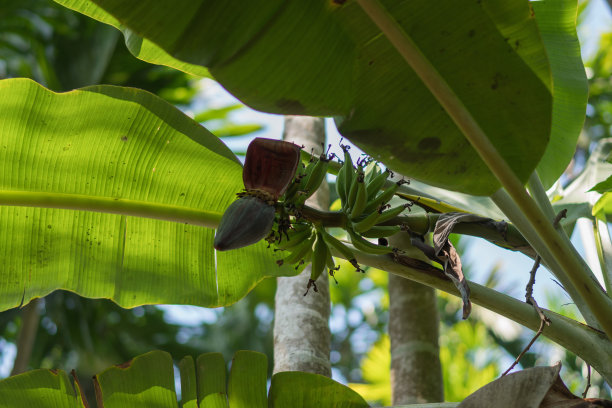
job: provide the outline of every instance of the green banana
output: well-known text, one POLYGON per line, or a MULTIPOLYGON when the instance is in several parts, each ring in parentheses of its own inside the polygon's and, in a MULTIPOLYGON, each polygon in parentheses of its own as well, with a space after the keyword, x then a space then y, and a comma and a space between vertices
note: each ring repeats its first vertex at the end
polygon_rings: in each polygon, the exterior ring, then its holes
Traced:
POLYGON ((393 185, 382 192, 368 202, 363 212, 369 213, 377 209, 382 205, 386 204, 393 196, 399 187, 399 183, 394 183, 393 185))
POLYGON ((312 232, 309 228, 297 231, 291 230, 287 233, 288 237, 287 239, 281 241, 276 243, 277 247, 282 250, 290 250, 305 240, 309 239, 312 232))
POLYGON ((383 246, 375 244, 365 239, 359 235, 349 227, 347 229, 352 243, 354 247, 360 251, 373 254, 385 254, 393 252, 393 248, 383 246))
POLYGON ((357 189, 355 199, 352 205, 349 216, 351 219, 355 219, 359 217, 363 212, 367 203, 367 193, 365 183, 363 179, 363 172, 357 176, 357 189))
POLYGON ((295 264, 299 262, 305 258, 313 249, 313 245, 315 241, 316 235, 314 234, 308 239, 303 241, 295 247, 287 257, 276 262, 280 265, 287 264, 295 264))
POLYGON ((382 213, 377 210, 373 211, 367 216, 363 219, 357 222, 353 222, 352 225, 353 228, 356 232, 361 233, 370 229, 378 223, 378 219, 379 219, 382 213))
POLYGON ((346 176, 343 170, 344 169, 344 165, 343 165, 338 172, 336 179, 336 186, 335 184, 337 194, 341 201, 341 203, 345 203, 346 201, 346 195, 345 178, 346 176))
POLYGON ((384 185, 386 181, 390 174, 390 170, 386 170, 375 177, 371 179, 367 184, 367 193, 368 201, 372 200, 381 189, 384 185))
POLYGON ((357 170, 351 170, 352 175, 352 179, 350 187, 348 191, 347 200, 344 211, 348 214, 351 212, 354 203, 355 203, 357 192, 360 177, 363 181, 363 173, 359 167, 357 170))
POLYGON ((291 184, 288 188, 285 194, 285 201, 290 202, 293 200, 300 189, 301 184, 307 176, 305 171, 306 167, 303 163, 300 163, 299 169, 294 178, 291 184))
POLYGON ((285 196, 285 201, 291 202, 298 203, 305 201, 306 197, 304 197, 305 188, 308 180, 314 171, 316 166, 317 160, 312 157, 306 166, 303 171, 299 175, 294 178, 294 183, 289 187, 288 191, 285 196))
POLYGON ((328 245, 333 247, 341 253, 359 272, 363 270, 360 268, 354 255, 350 248, 349 248, 343 243, 339 240, 326 232, 326 231, 322 229, 321 234, 328 245))
POLYGON ((304 201, 313 194, 319 187, 322 182, 325 178, 327 174, 327 170, 329 165, 329 161, 323 154, 315 163, 313 169, 306 182, 303 190, 305 193, 303 196, 303 201, 304 201))
POLYGON ((340 197, 344 197, 344 200, 342 200, 342 207, 344 208, 348 201, 349 196, 350 188, 352 184, 354 175, 354 171, 352 159, 349 153, 349 147, 340 145, 343 149, 344 153, 344 162, 342 167, 340 171, 343 173, 342 181, 344 189, 344 194, 339 194, 340 197))
POLYGON ((382 212, 376 223, 376 224, 380 224, 392 219, 401 214, 406 208, 410 206, 409 204, 403 204, 398 206, 382 212))
POLYGON ((327 264, 327 254, 329 251, 326 243, 323 238, 321 232, 317 233, 317 237, 312 257, 311 275, 310 278, 311 280, 316 281, 320 275, 324 272, 327 264))
POLYGON ((381 172, 380 168, 375 161, 371 161, 366 167, 364 170, 365 174, 365 181, 366 185, 370 183, 373 179, 377 177, 381 172))
POLYGON ((360 234, 364 237, 369 238, 382 238, 390 236, 401 231, 401 227, 397 225, 392 226, 375 226, 366 231, 360 234))

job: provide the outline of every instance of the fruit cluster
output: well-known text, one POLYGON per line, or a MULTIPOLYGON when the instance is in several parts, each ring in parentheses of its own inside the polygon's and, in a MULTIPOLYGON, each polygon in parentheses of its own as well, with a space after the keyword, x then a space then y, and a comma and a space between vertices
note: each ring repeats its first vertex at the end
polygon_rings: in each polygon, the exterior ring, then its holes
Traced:
MULTIPOLYGON (((408 205, 404 204, 393 208, 388 204, 403 181, 387 185, 387 179, 392 175, 389 170, 382 171, 374 162, 369 165, 367 175, 364 168, 368 160, 360 160, 354 165, 347 146, 342 146, 344 151, 344 161, 336 179, 336 190, 341 201, 345 222, 344 226, 352 244, 357 250, 374 254, 387 254, 396 250, 388 246, 375 244, 365 238, 382 238, 390 236, 402 230, 399 225, 381 225, 399 215, 408 205)), ((337 269, 332 256, 333 248, 353 264, 357 270, 361 271, 351 248, 328 233, 322 225, 304 221, 300 216, 300 208, 304 203, 318 188, 326 176, 330 158, 322 154, 318 159, 313 158, 305 168, 298 173, 289 187, 283 201, 283 207, 294 215, 294 221, 284 221, 282 215, 277 218, 277 227, 268 238, 269 242, 274 243, 278 250, 289 251, 288 255, 277 263, 282 264, 296 264, 296 268, 312 263, 311 274, 308 285, 317 291, 315 281, 327 269, 332 278, 337 269)))

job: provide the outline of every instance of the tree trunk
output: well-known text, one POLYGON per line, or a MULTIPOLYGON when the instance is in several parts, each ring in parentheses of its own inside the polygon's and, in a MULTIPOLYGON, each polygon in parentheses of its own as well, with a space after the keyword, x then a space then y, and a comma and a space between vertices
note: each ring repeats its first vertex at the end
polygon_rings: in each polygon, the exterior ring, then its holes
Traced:
MULTIPOLYGON (((391 347, 391 384, 393 405, 421 403, 440 402, 444 400, 442 373, 439 355, 439 347, 438 340, 440 324, 435 290, 419 283, 389 273, 389 332, 391 347)), ((401 246, 410 248, 406 233, 401 233, 402 237, 392 237, 391 242, 401 246)), ((411 257, 424 259, 418 250, 411 250, 406 254, 411 257)))
MULTIPOLYGON (((330 311, 329 281, 326 274, 321 275, 317 281, 318 293, 311 290, 304 296, 311 269, 308 265, 298 277, 281 277, 277 279, 277 289, 275 299, 274 345, 274 373, 284 371, 301 371, 315 373, 331 377, 331 364, 329 358, 331 343, 331 335, 328 324, 330 311)), ((325 140, 324 120, 319 118, 286 116, 283 139, 301 145, 309 152, 313 149, 316 155, 322 151, 325 140)), ((307 201, 308 205, 325 210, 329 209, 329 188, 325 180, 318 191, 307 201)))
POLYGON ((26 305, 21 311, 21 325, 18 336, 17 345, 17 352, 11 375, 15 375, 20 374, 26 371, 31 357, 33 346, 35 341, 40 319, 40 298, 35 298, 26 305))

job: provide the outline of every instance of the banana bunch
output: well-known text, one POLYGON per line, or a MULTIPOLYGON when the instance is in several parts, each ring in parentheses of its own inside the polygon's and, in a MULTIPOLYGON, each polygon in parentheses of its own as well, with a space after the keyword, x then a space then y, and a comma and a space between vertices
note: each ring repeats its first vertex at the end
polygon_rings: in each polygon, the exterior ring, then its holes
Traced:
POLYGON ((358 271, 361 271, 351 250, 344 244, 326 232, 324 228, 305 223, 294 223, 284 236, 278 235, 273 236, 269 241, 274 243, 278 250, 290 252, 287 256, 277 261, 278 265, 289 264, 296 264, 296 270, 312 262, 311 273, 305 296, 312 286, 315 292, 318 291, 315 282, 327 269, 329 275, 335 279, 334 274, 340 267, 335 265, 330 247, 336 248, 341 253, 356 267, 358 271))
POLYGON ((358 160, 355 168, 347 146, 343 146, 344 154, 344 162, 338 174, 336 182, 336 189, 342 203, 342 210, 346 215, 347 219, 346 230, 354 247, 361 251, 374 254, 384 254, 393 252, 393 248, 373 243, 364 238, 382 238, 390 236, 400 231, 401 227, 397 225, 389 226, 381 225, 401 214, 410 205, 406 204, 391 208, 388 203, 394 195, 401 184, 407 183, 402 180, 383 190, 386 180, 392 175, 389 170, 381 171, 375 163, 368 164, 370 170, 366 176, 364 170, 367 160, 358 160))
MULTIPOLYGON (((357 271, 363 271, 358 264, 351 248, 341 241, 331 235, 320 225, 301 220, 293 210, 300 207, 314 193, 325 178, 331 157, 323 153, 317 158, 313 157, 306 166, 302 165, 294 179, 288 188, 275 223, 276 227, 267 239, 278 250, 288 254, 276 262, 280 265, 286 264, 295 265, 296 271, 312 262, 311 273, 305 296, 311 287, 317 292, 316 281, 326 270, 332 278, 338 269, 332 256, 332 251, 337 251, 355 267, 357 271)), ((400 226, 381 225, 399 215, 408 205, 401 205, 390 209, 388 203, 404 180, 383 189, 391 171, 383 171, 374 163, 368 163, 367 159, 358 161, 355 166, 346 146, 342 146, 344 151, 344 161, 337 178, 336 187, 347 220, 346 227, 347 233, 354 247, 360 251, 376 254, 392 253, 394 249, 384 245, 378 245, 365 238, 384 238, 399 232, 400 226), (367 165, 367 171, 363 168, 367 165)))

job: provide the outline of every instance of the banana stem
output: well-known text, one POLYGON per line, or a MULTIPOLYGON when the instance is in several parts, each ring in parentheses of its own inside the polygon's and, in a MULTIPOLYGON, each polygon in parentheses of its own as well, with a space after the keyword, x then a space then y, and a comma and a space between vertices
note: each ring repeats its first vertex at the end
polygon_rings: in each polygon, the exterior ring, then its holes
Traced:
MULTIPOLYGON (((536 233, 538 241, 542 243, 561 267, 580 296, 587 304, 609 337, 612 338, 612 300, 607 297, 597 282, 589 278, 589 274, 572 249, 553 228, 552 223, 526 192, 522 183, 493 145, 477 122, 450 87, 434 67, 421 52, 416 45, 394 18, 388 13, 378 0, 356 0, 364 11, 387 37, 391 43, 420 78, 449 115, 488 167, 500 182, 536 233)), ((500 190, 491 197, 501 195, 500 190)))
MULTIPOLYGON (((578 355, 591 365, 605 378, 609 384, 612 380, 612 343, 607 340, 606 335, 602 332, 551 311, 543 309, 551 321, 551 325, 544 330, 543 335, 565 348, 578 355)), ((351 248, 359 263, 373 267, 410 279, 446 292, 456 296, 460 296, 458 290, 450 280, 444 276, 443 272, 425 263, 421 263, 412 267, 402 265, 395 261, 391 255, 375 255, 363 253, 351 248)), ((469 282, 471 301, 535 331, 539 328, 540 318, 532 306, 509 296, 473 282, 469 282)), ((333 249, 333 255, 339 257, 343 255, 333 249)))

